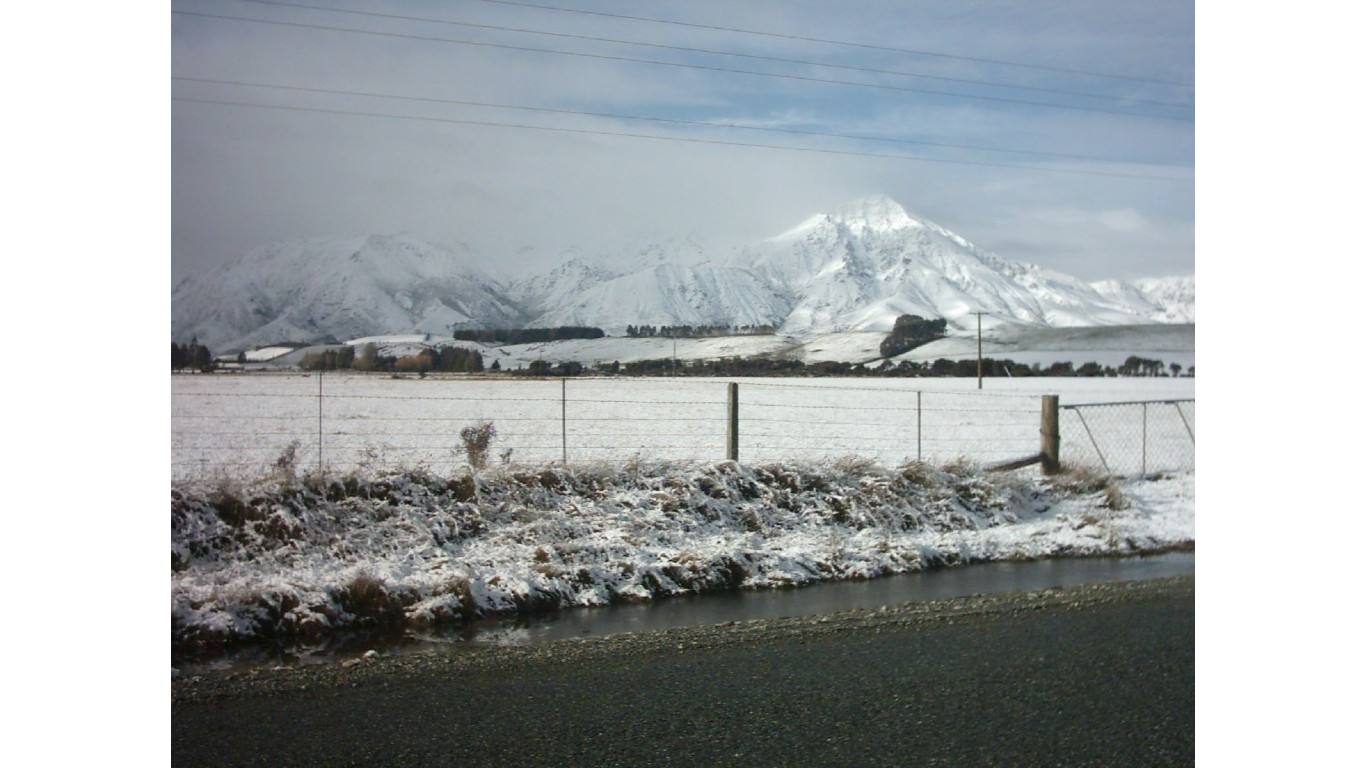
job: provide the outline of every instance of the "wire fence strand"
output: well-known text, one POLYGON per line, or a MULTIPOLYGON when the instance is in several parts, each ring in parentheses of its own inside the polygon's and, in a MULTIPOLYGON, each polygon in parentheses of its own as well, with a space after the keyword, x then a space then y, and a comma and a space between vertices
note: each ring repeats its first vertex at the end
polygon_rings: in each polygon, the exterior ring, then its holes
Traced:
MULTIPOLYGON (((490 422, 497 433, 486 454, 489 463, 605 462, 727 459, 729 421, 726 382, 676 379, 668 386, 642 379, 405 379, 345 374, 305 376, 172 377, 172 470, 174 479, 270 473, 281 469, 347 471, 362 468, 460 470, 472 460, 459 435, 464 427, 490 422)), ((985 464, 1016 460, 1039 452, 1039 397, 1023 394, 926 391, 869 385, 797 384, 746 381, 739 386, 738 457, 745 462, 816 461, 854 457, 894 466, 910 461, 968 460, 985 464)), ((1064 410, 1064 458, 1095 464, 1098 450, 1107 462, 1129 461, 1132 450, 1116 448, 1114 432, 1132 431, 1136 404, 1121 404, 1122 415, 1102 417, 1103 410, 1064 410), (1091 428, 1107 434, 1106 439, 1087 439, 1081 421, 1110 420, 1091 428)), ((1179 438, 1193 445, 1194 402, 1153 408, 1148 445, 1140 448, 1139 470, 1182 466, 1183 457, 1165 445, 1179 438)))

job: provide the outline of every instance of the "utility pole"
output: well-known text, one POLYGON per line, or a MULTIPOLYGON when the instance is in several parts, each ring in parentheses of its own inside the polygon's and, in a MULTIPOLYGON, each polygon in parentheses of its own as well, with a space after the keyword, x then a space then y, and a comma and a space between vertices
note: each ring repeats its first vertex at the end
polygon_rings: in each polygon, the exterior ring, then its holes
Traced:
POLYGON ((983 370, 982 353, 982 330, 981 319, 985 312, 978 311, 969 313, 977 316, 977 356, 978 360, 977 371, 977 389, 982 389, 983 370))

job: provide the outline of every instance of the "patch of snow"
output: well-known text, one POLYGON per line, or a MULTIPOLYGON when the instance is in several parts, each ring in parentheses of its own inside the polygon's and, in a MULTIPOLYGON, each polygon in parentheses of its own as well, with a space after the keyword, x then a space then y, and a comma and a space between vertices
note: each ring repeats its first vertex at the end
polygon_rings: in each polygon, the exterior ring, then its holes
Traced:
POLYGON ((1142 553, 1194 545, 1194 473, 1121 483, 1122 504, 1112 505, 1106 493, 1028 473, 985 474, 966 466, 936 468, 915 463, 888 470, 860 462, 745 464, 707 463, 510 467, 474 475, 444 477, 421 471, 327 476, 322 479, 179 485, 172 492, 172 629, 175 642, 323 633, 393 615, 412 626, 541 608, 596 605, 721 589, 781 587, 831 579, 867 578, 969 561, 1142 553))

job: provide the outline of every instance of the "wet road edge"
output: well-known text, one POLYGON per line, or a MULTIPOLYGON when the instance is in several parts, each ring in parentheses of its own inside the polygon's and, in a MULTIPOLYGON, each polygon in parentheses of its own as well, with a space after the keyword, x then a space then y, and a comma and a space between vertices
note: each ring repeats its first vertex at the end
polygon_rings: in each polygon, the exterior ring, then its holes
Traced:
POLYGON ((855 635, 886 630, 903 631, 997 620, 1002 618, 1084 611, 1113 604, 1131 604, 1187 597, 1194 603, 1195 577, 1189 575, 1158 579, 1104 583, 1006 594, 980 595, 818 615, 768 619, 550 642, 537 646, 479 647, 350 659, 333 664, 275 668, 205 674, 172 680, 172 711, 201 704, 279 697, 344 696, 348 690, 481 673, 535 675, 538 669, 595 664, 606 660, 666 654, 826 640, 843 633, 855 635))

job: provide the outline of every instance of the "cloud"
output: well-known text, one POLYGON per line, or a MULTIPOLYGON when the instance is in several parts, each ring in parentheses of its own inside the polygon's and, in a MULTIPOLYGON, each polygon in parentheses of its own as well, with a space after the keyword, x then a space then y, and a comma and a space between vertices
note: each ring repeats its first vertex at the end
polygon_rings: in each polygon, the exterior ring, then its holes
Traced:
MULTIPOLYGON (((1136 97, 1180 99, 1190 91, 1156 84, 1081 75, 1094 70, 1179 78, 1191 75, 1193 56, 1189 2, 1117 7, 1069 2, 1003 6, 993 3, 696 2, 628 11, 705 25, 952 53, 952 58, 476 2, 453 6, 398 2, 366 5, 372 12, 480 23, 505 29, 484 29, 241 3, 173 2, 172 49, 172 265, 180 274, 204 269, 275 239, 398 230, 442 242, 466 242, 504 267, 523 244, 548 254, 568 245, 610 249, 640 238, 693 233, 714 244, 771 235, 851 198, 882 192, 1002 256, 1100 276, 1141 270, 1158 236, 1193 224, 1192 123, 1016 103, 1053 101, 1131 111, 1180 111, 1132 103, 1136 97), (514 28, 834 63, 861 71, 519 33, 514 28), (880 141, 610 118, 608 113, 892 139, 880 141), (1108 99, 972 85, 967 80, 1112 96, 1108 99), (305 27, 210 19, 193 13, 251 16, 305 27), (1031 61, 1055 70, 1003 67, 980 59, 1031 61), (860 80, 869 88, 816 82, 823 79, 860 80), (384 34, 343 33, 318 26, 345 26, 384 34), (935 80, 879 73, 892 70, 934 75, 935 80), (924 90, 954 91, 983 98, 948 98, 924 90), (686 66, 645 65, 627 58, 667 61, 686 66), (1057 218, 1067 211, 1082 212, 1070 226, 1057 218), (332 93, 262 87, 285 84, 332 93)), ((1174 235, 1161 242, 1164 260, 1193 271, 1193 243, 1174 235)), ((621 14, 622 5, 584 1, 579 7, 621 14)))

